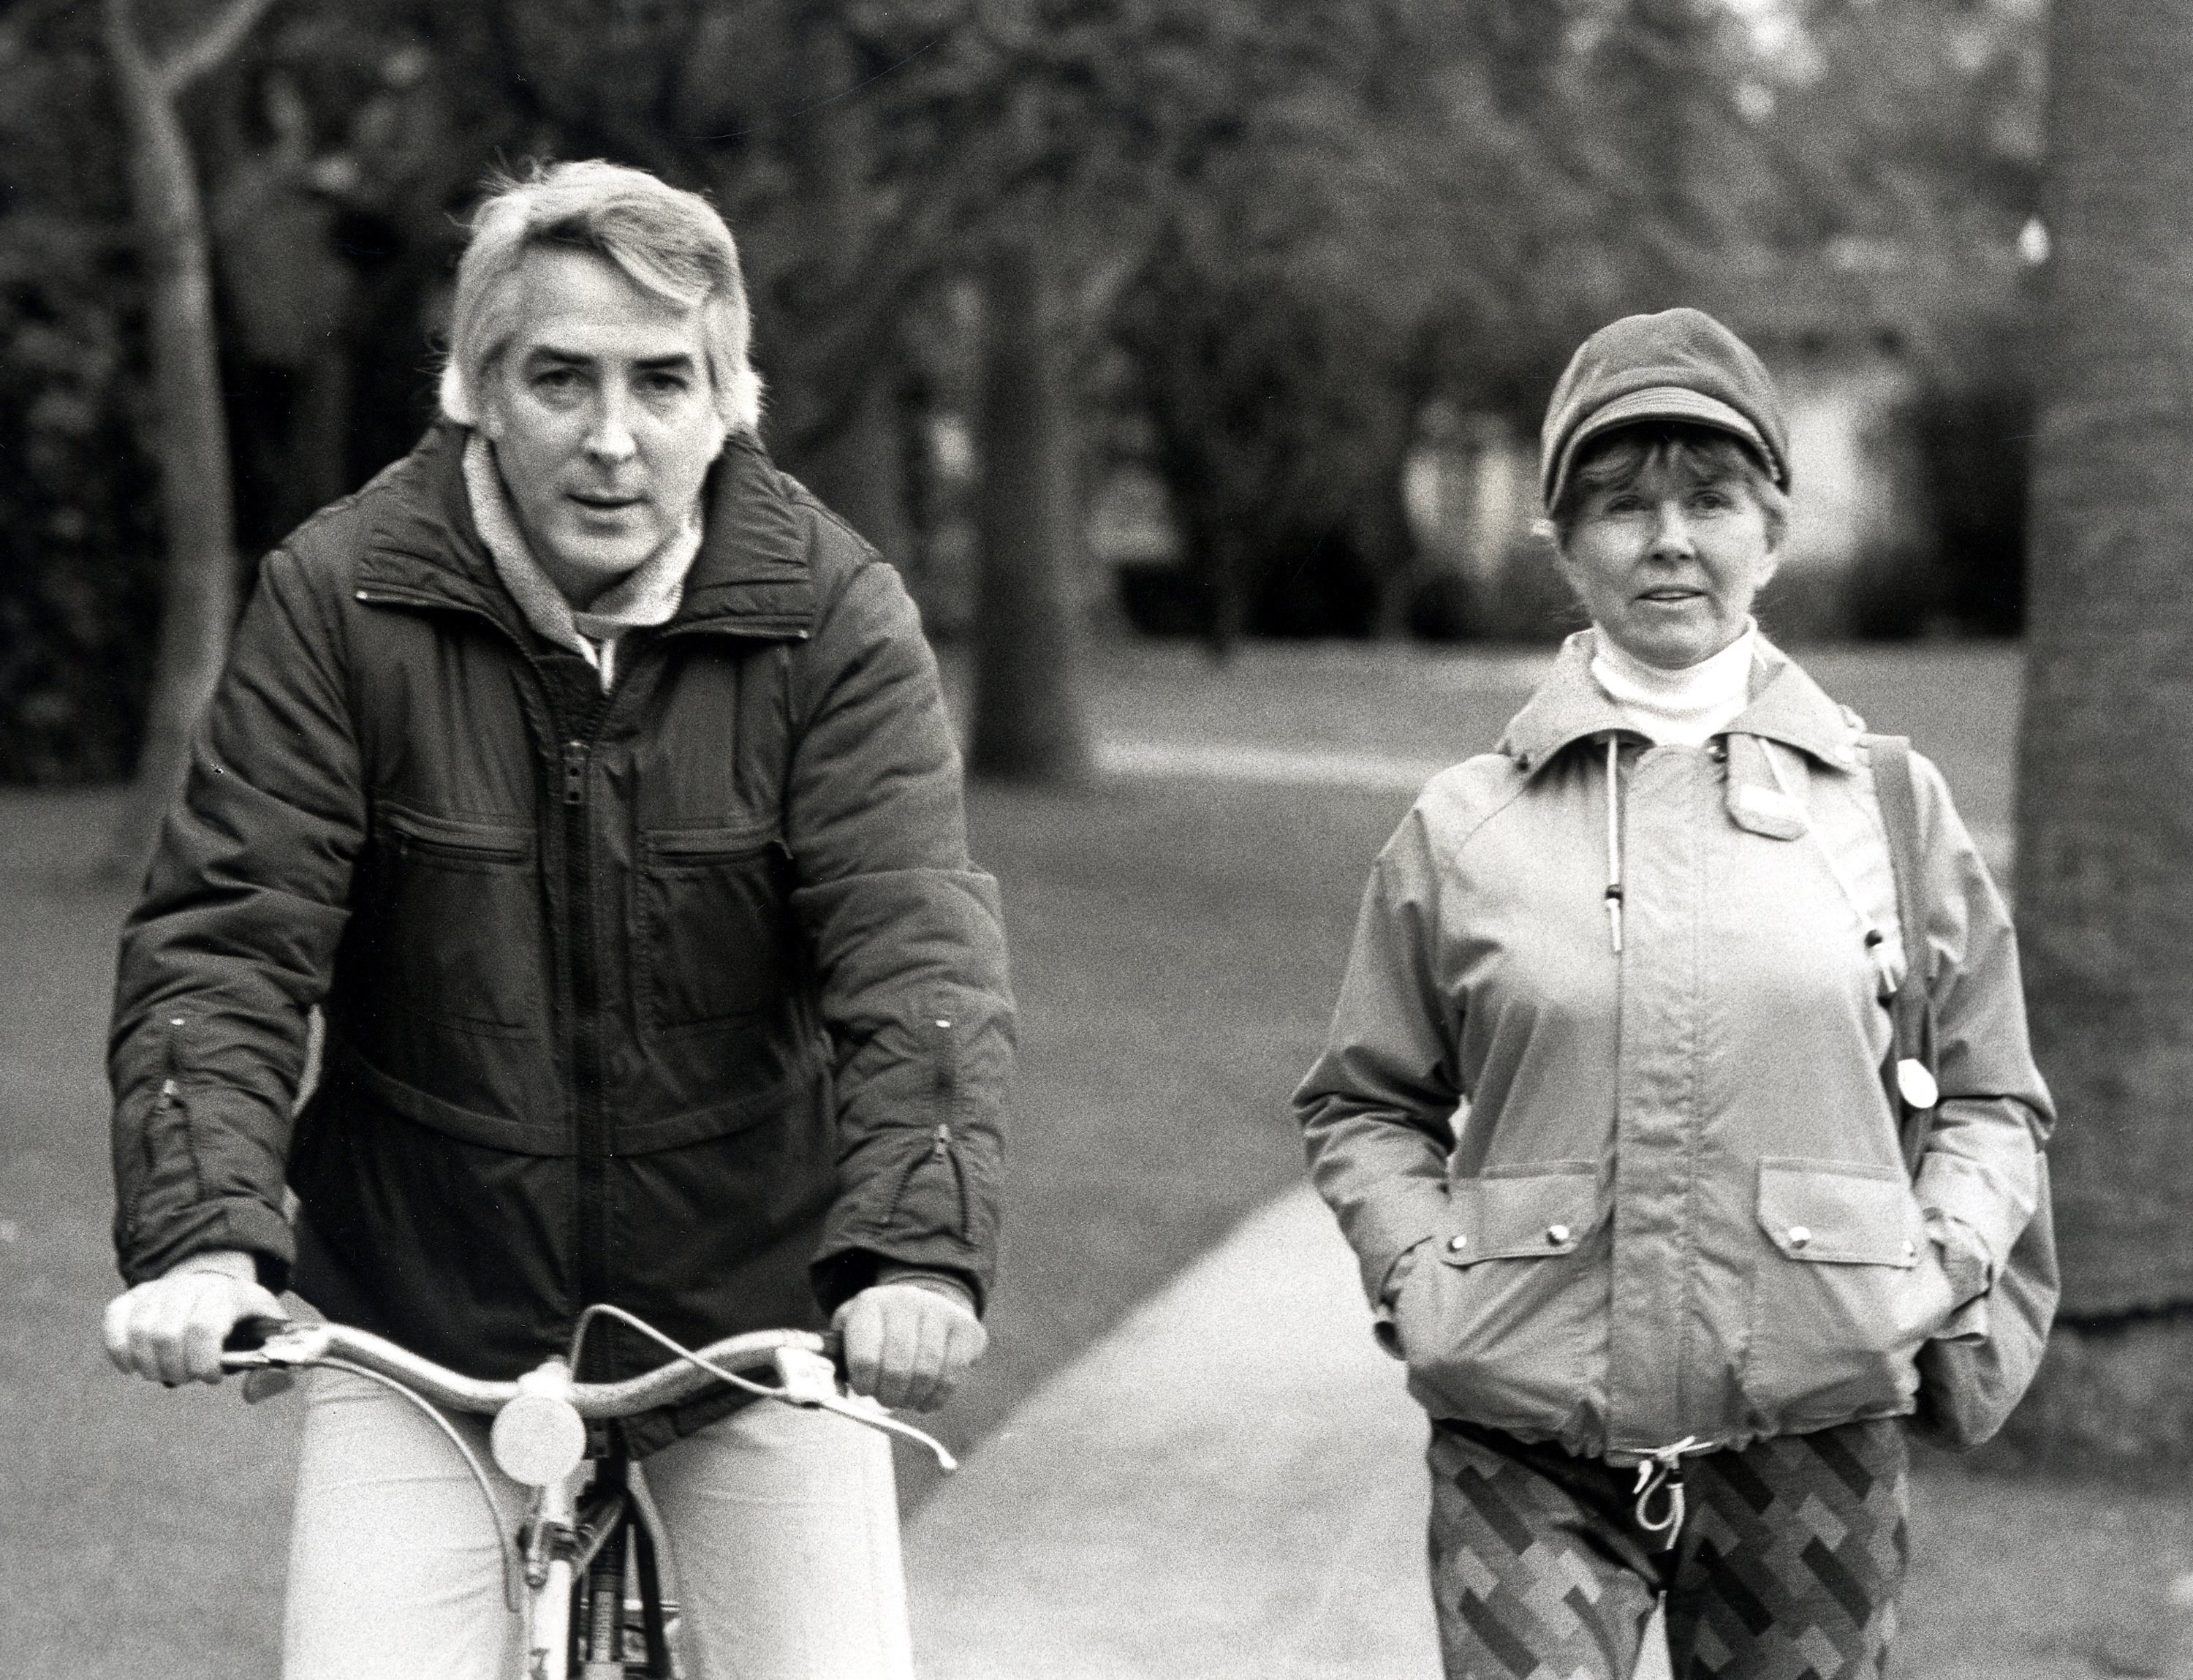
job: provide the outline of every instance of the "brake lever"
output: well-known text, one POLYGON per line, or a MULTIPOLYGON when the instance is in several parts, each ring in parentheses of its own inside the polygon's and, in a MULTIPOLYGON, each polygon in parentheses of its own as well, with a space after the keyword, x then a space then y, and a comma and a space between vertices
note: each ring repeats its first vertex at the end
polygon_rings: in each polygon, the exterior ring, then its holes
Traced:
POLYGON ((287 1319, 259 1318, 240 1321, 223 1345, 223 1369, 244 1373, 241 1395, 246 1405, 257 1405, 288 1391, 296 1383, 295 1368, 314 1362, 328 1350, 330 1338, 320 1326, 298 1324, 287 1319))
POLYGON ((920 1445, 933 1454, 942 1471, 948 1474, 959 1468, 956 1458, 935 1437, 873 1405, 855 1404, 839 1394, 836 1368, 830 1358, 799 1347, 776 1349, 773 1356, 782 1385, 773 1397, 803 1408, 824 1410, 888 1435, 895 1435, 920 1445))
POLYGON ((834 1398, 819 1405, 824 1409, 886 1434, 900 1436, 924 1448, 934 1455, 941 1471, 948 1475, 959 1469, 959 1461, 938 1439, 879 1408, 873 1412, 854 1405, 843 1399, 834 1398))

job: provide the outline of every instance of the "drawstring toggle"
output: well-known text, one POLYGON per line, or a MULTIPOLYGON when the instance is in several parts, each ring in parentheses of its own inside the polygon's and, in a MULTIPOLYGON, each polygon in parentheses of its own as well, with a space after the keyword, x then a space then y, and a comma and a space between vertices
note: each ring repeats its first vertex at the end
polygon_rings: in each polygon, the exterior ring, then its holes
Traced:
POLYGON ((1709 1445, 1693 1436, 1647 1454, 1637 1465, 1638 1476, 1635 1489, 1634 1515, 1640 1529, 1655 1537, 1660 1550, 1671 1549, 1677 1541, 1687 1511, 1681 1455, 1706 1449, 1709 1445), (1656 1518, 1653 1513, 1656 1499, 1661 1501, 1661 1514, 1656 1518))

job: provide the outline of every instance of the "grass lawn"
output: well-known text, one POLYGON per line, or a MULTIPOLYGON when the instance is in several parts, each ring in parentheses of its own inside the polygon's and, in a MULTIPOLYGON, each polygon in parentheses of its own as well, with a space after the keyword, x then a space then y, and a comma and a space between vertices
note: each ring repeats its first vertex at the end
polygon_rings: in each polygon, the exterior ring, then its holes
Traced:
MULTIPOLYGON (((1102 645, 1091 653, 1087 709, 1095 730, 1108 739, 1165 743, 1200 741, 1364 753, 1441 765, 1488 749, 1549 666, 1550 653, 1526 650, 1456 651, 1411 645, 1252 644, 1222 667, 1185 644, 1140 641, 1102 645)), ((1799 658, 1832 697, 1858 710, 1874 731, 1904 734, 1943 765, 1967 819, 1977 824, 2008 824, 2021 672, 2015 650, 1999 644, 1973 644, 1894 649, 1828 647, 1797 650, 1799 658)))
MULTIPOLYGON (((1365 869, 1406 803, 1406 794, 1177 779, 1130 782, 1067 795, 981 787, 970 800, 976 851, 1003 881, 1023 1018, 1023 1050, 1007 1178, 1009 1230, 990 1356, 941 1424, 962 1445, 997 1426, 1022 1397, 1300 1172, 1285 1097, 1320 1041, 1365 869)), ((112 1292, 101 1048, 119 896, 68 884, 112 811, 108 794, 0 794, 0 1420, 13 1519, 0 1525, 0 1631, 23 1670, 49 1676, 272 1676, 295 1411, 289 1402, 249 1413, 229 1391, 169 1394, 112 1376, 94 1349, 98 1310, 112 1292)), ((2056 1639, 2053 1674, 2076 1675, 2130 1589, 2193 1565, 2193 1542, 2177 1495, 1994 1481, 1936 1469, 1921 1483, 1910 1642, 1928 1677, 2028 1671, 1971 1666, 1988 1652, 2056 1639)), ((1091 715, 1109 738, 1326 748, 1443 761, 1487 746, 1540 667, 1531 657, 1469 659, 1402 651, 1254 648, 1222 671, 1182 647, 1104 649, 1091 661, 1091 715)), ((1812 656, 1829 691, 1935 754, 1976 822, 2007 820, 2017 671, 1999 651, 1812 656)))

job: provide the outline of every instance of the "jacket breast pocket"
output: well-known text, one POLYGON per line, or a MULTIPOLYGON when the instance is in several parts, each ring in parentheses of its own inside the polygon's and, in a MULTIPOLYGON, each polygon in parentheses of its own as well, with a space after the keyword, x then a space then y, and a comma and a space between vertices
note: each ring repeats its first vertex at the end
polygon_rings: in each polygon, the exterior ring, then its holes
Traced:
POLYGON ((762 1012, 781 1000, 791 979, 790 858, 773 828, 766 825, 645 830, 641 836, 637 966, 644 1023, 656 1034, 701 1027, 762 1012))
POLYGON ((1772 1157, 1760 1161, 1756 1221, 1766 1239, 1756 1259, 1743 1383, 1755 1425, 1770 1432, 1789 1432, 1905 1410, 1917 1385, 1913 1361, 1921 1345, 1940 1327, 1953 1305, 1952 1291, 1925 1230, 1922 1213, 1900 1169, 1872 1164, 1772 1157))
POLYGON ((1411 1270, 1395 1304, 1397 1327, 1414 1387, 1434 1412, 1497 1427, 1556 1432, 1603 1392, 1606 1364, 1608 1242, 1598 1164, 1588 1161, 1549 1161, 1506 1167, 1450 1185, 1451 1219, 1435 1249, 1411 1270))
POLYGON ((381 955, 376 983, 381 1001, 432 1022, 505 1036, 533 1036, 542 1031, 543 990, 536 837, 531 827, 383 808, 376 814, 374 883, 369 906, 376 925, 372 932, 381 955))

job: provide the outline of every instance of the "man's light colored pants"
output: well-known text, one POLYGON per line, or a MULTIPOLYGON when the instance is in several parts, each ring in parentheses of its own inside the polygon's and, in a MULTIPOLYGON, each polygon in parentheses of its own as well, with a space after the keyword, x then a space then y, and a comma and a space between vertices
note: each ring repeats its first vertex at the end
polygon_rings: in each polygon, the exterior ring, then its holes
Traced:
MULTIPOLYGON (((682 1606, 684 1669, 690 1680, 908 1680, 912 1672, 890 1450, 879 1433, 824 1413, 761 1402, 644 1460, 640 1471, 668 1532, 666 1587, 682 1606)), ((339 1371, 313 1373, 297 1486, 284 1633, 284 1680, 517 1680, 524 1663, 519 1622, 504 1606, 501 1553, 479 1490, 447 1439, 409 1403, 376 1384, 339 1371)), ((494 1468, 484 1419, 455 1419, 487 1466, 508 1534, 522 1517, 527 1493, 494 1468)))

